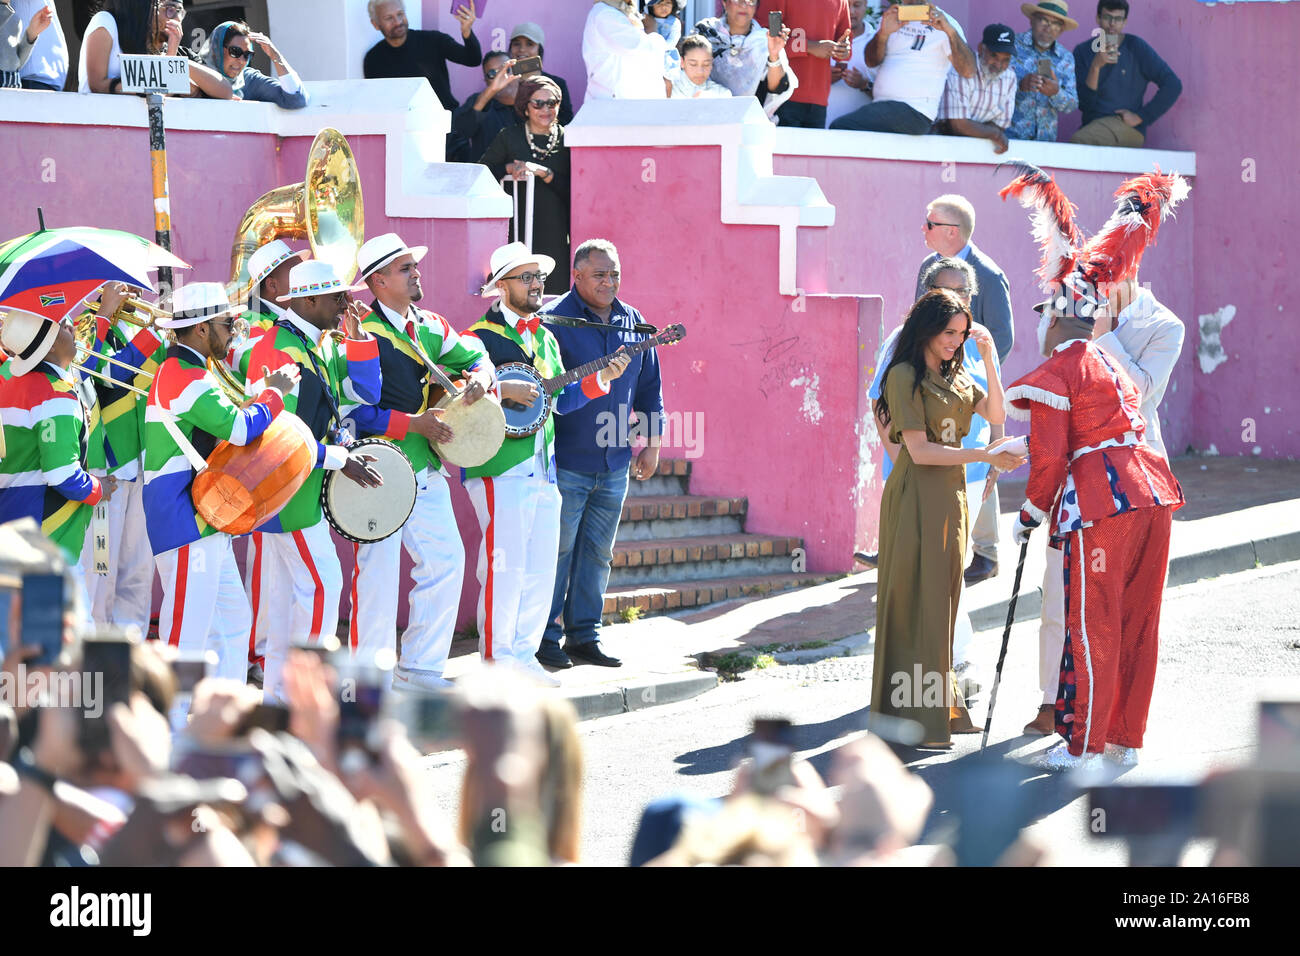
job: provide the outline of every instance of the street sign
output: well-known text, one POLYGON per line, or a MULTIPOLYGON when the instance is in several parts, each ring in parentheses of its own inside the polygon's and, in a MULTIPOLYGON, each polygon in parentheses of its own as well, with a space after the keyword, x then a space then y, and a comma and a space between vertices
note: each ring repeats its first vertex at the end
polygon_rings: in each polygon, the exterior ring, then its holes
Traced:
POLYGON ((186 94, 190 93, 189 59, 179 56, 128 55, 123 53, 120 58, 122 93, 157 93, 186 94))

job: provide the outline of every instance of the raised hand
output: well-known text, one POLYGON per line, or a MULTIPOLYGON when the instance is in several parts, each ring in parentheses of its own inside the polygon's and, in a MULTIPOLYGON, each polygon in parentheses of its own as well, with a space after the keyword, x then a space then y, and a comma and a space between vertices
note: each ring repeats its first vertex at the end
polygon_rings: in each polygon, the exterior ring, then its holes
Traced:
POLYGON ((375 456, 353 453, 347 459, 342 469, 343 474, 354 482, 364 487, 378 487, 383 485, 383 478, 370 464, 378 460, 375 456))

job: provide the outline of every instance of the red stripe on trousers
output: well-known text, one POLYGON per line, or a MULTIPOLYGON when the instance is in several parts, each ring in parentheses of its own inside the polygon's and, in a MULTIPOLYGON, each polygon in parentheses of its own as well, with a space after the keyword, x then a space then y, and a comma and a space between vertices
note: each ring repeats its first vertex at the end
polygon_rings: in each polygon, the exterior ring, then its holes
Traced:
POLYGON ((324 602, 323 583, 315 566, 301 531, 293 531, 292 536, 300 556, 312 577, 314 587, 313 610, 311 629, 311 637, 313 641, 319 638, 323 622, 324 602))
POLYGON ((351 578, 349 640, 351 650, 355 651, 358 645, 359 636, 357 626, 358 610, 357 603, 359 568, 359 544, 353 542, 353 554, 354 560, 351 578))
POLYGON ((172 646, 178 646, 179 638, 183 622, 183 615, 186 596, 189 555, 188 551, 189 545, 180 547, 177 558, 176 577, 174 590, 172 623, 168 643, 172 646))
POLYGON ((256 644, 258 632, 260 597, 261 569, 263 553, 262 540, 262 533, 254 532, 251 539, 255 554, 252 572, 252 610, 253 622, 250 634, 248 653, 248 662, 253 663, 261 663, 256 653, 256 644))
POLYGON ((493 660, 493 580, 494 530, 494 492, 493 479, 489 477, 483 478, 488 519, 485 531, 485 554, 487 566, 484 593, 485 609, 484 660, 493 660))

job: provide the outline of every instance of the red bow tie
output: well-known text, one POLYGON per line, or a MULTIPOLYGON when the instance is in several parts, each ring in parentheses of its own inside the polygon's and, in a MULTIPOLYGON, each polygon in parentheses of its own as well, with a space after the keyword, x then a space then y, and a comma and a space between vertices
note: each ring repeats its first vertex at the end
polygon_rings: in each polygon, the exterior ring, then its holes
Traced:
POLYGON ((529 319, 519 319, 516 324, 517 333, 522 336, 525 330, 531 333, 535 333, 540 325, 540 319, 535 315, 529 319))

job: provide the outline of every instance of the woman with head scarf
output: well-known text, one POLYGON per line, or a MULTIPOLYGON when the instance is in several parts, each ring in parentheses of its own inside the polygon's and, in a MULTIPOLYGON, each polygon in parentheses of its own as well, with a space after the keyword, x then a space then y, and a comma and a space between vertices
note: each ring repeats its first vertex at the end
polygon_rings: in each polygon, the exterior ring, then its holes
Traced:
MULTIPOLYGON (((550 256, 558 263, 569 263, 570 183, 570 159, 558 113, 561 96, 559 86, 546 76, 536 76, 521 81, 513 106, 522 119, 521 125, 502 129, 479 160, 499 179, 509 176, 514 182, 521 208, 525 208, 527 194, 517 184, 526 180, 526 189, 535 189, 532 251, 550 256)), ((568 290, 567 269, 558 269, 547 278, 545 292, 558 296, 568 290)), ((510 239, 524 241, 525 236, 515 236, 512 224, 510 239)))
POLYGON ((101 0, 100 5, 84 31, 79 61, 79 92, 122 93, 120 58, 122 54, 185 56, 190 60, 191 95, 204 95, 212 98, 229 99, 233 96, 230 83, 220 72, 209 68, 197 60, 192 52, 181 46, 185 10, 183 0, 101 0))
POLYGON ((264 34, 251 32, 247 24, 241 21, 224 21, 213 30, 201 53, 205 64, 223 74, 231 84, 234 97, 242 100, 271 102, 285 109, 299 109, 306 106, 308 97, 299 77, 270 39, 264 34), (272 78, 250 66, 252 56, 256 49, 255 43, 264 48, 278 75, 272 78))

